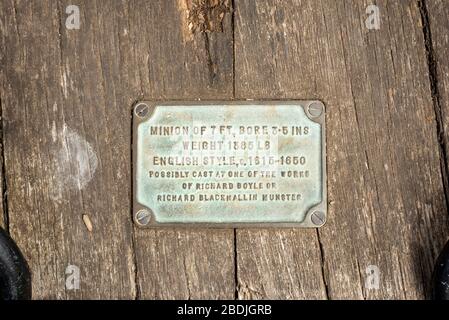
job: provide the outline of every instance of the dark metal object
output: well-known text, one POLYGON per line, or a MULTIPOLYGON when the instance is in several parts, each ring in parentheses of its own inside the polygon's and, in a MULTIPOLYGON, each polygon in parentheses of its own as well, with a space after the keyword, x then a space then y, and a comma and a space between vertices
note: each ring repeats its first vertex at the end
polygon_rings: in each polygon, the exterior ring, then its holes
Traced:
POLYGON ((31 277, 28 265, 22 254, 17 246, 4 230, 0 228, 0 300, 27 300, 31 299, 31 277))
POLYGON ((432 298, 435 300, 449 300, 449 242, 448 242, 441 253, 437 260, 434 271, 433 276, 433 285, 432 298))
POLYGON ((135 108, 135 113, 138 117, 142 118, 146 117, 150 109, 150 107, 145 103, 139 103, 135 108))
POLYGON ((325 224, 326 220, 326 215, 324 212, 320 211, 316 211, 312 213, 311 220, 315 226, 321 226, 325 224))

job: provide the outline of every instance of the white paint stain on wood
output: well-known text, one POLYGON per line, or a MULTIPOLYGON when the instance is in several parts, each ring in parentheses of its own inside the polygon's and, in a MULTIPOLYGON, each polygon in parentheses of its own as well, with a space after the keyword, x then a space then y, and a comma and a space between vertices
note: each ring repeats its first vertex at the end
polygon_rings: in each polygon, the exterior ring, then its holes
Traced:
POLYGON ((52 188, 51 196, 53 200, 59 200, 63 198, 65 192, 71 190, 81 190, 85 188, 94 176, 98 163, 98 159, 91 145, 81 136, 75 131, 64 124, 57 136, 58 137, 57 148, 54 157, 55 182, 52 188))

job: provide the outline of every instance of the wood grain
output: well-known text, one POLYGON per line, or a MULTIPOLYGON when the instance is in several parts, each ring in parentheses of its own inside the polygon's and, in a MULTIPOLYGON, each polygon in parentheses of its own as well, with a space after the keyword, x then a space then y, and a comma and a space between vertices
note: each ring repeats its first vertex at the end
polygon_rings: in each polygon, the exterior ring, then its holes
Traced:
MULTIPOLYGON (((0 185, 1 202, 0 205, 0 228, 7 229, 8 219, 8 215, 7 208, 5 208, 4 204, 6 195, 4 193, 4 187, 2 182, 0 185)), ((3 183, 4 181, 4 176, 3 167, 1 171, 0 169, 0 178, 3 183)), ((3 155, 1 158, 2 164, 3 162, 3 155)), ((0 147, 3 151, 3 146, 0 146, 0 147)))
POLYGON ((416 1, 377 1, 381 14, 381 30, 369 30, 365 27, 366 9, 371 1, 236 1, 235 42, 235 89, 237 98, 315 98, 323 100, 327 106, 328 184, 329 208, 327 225, 318 232, 298 230, 252 231, 242 230, 237 233, 239 297, 245 298, 246 287, 255 292, 257 298, 310 298, 327 296, 332 299, 352 298, 356 299, 389 298, 426 298, 433 261, 448 234, 446 205, 440 167, 436 120, 432 101, 420 11, 416 1), (366 267, 376 265, 380 272, 380 285, 378 290, 368 290, 365 285, 367 278, 366 267))
MULTIPOLYGON (((140 77, 144 98, 155 99, 231 99, 233 92, 233 46, 231 16, 229 11, 225 16, 223 22, 223 32, 189 34, 186 9, 192 4, 181 1, 171 1, 133 2, 129 14, 131 21, 130 35, 136 45, 135 52, 139 53, 136 57, 136 65, 140 66, 140 77)), ((136 229, 136 249, 140 292, 140 298, 149 299, 234 299, 234 230, 142 230, 136 229)))
POLYGON ((233 298, 234 292, 233 231, 184 230, 134 231, 131 219, 131 108, 135 101, 142 99, 231 98, 233 87, 232 31, 230 13, 223 22, 223 32, 200 33, 189 39, 183 39, 186 26, 182 19, 185 3, 173 1, 76 1, 81 13, 80 30, 69 30, 64 26, 67 16, 65 9, 72 1, 3 1, 1 5, 2 37, 1 100, 2 104, 11 232, 29 260, 33 270, 34 298, 233 298), (81 269, 81 289, 73 291, 65 288, 65 269, 71 263, 81 269), (85 225, 82 215, 87 215, 92 223, 92 233, 85 225))
POLYGON ((33 275, 34 298, 133 298, 136 294, 131 222, 129 212, 130 202, 129 107, 133 100, 129 94, 123 95, 134 82, 124 63, 120 64, 120 47, 113 42, 119 40, 112 24, 105 28, 93 2, 79 3, 82 10, 82 30, 69 30, 65 28, 65 9, 69 2, 2 1, 2 47, 4 67, 1 76, 4 140, 6 159, 10 230, 30 263, 33 275), (70 264, 80 268, 80 290, 66 290, 66 269, 70 264), (83 222, 82 215, 89 215, 94 231, 89 232, 83 222), (107 51, 108 58, 102 59, 107 51))
MULTIPOLYGON (((1 124, 0 126, 1 130, 0 131, 0 150, 1 154, 0 158, 2 165, 0 171, 0 177, 1 181, 0 186, 0 193, 1 197, 0 206, 0 228, 7 229, 8 229, 8 214, 7 205, 4 204, 7 202, 7 194, 5 194, 5 186, 4 186, 6 183, 4 173, 4 157, 3 134, 3 128, 1 124)), ((0 111, 1 109, 1 94, 0 96, 0 111)), ((0 123, 2 122, 2 118, 0 118, 0 123)), ((0 58, 1 60, 1 55, 0 58)))
MULTIPOLYGON (((449 39, 448 35, 449 29, 449 22, 447 18, 449 13, 449 5, 448 1, 434 0, 431 1, 423 1, 422 6, 427 16, 427 26, 428 30, 427 37, 427 44, 428 58, 431 71, 431 75, 433 98, 434 106, 436 110, 439 129, 439 140, 441 148, 441 153, 442 161, 449 171, 447 157, 449 150, 449 77, 449 39)), ((448 193, 447 176, 446 177, 446 193, 448 193)))

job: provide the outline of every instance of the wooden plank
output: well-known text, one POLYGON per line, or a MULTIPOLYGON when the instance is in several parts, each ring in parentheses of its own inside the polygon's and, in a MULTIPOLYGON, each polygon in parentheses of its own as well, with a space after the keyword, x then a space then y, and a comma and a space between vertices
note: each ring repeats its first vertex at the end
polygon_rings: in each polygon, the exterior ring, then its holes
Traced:
MULTIPOLYGON (((6 182, 4 178, 4 154, 3 149, 4 151, 3 144, 3 128, 1 128, 0 132, 1 136, 0 137, 1 141, 0 148, 1 155, 0 159, 2 164, 2 166, 0 170, 0 177, 1 181, 0 186, 0 193, 1 197, 0 206, 0 214, 1 212, 0 221, 0 228, 7 229, 8 221, 8 216, 7 209, 5 206, 6 194, 4 193, 5 187, 4 189, 4 184, 6 184, 6 182)), ((0 111, 1 109, 1 94, 0 96, 0 111)), ((0 121, 2 121, 1 117, 0 121)))
POLYGON ((135 46, 135 60, 138 66, 132 66, 138 70, 142 93, 148 99, 231 99, 233 92, 233 47, 231 9, 231 4, 229 0, 211 0, 207 1, 199 0, 147 1, 130 1, 128 14, 129 24, 129 35, 135 46), (192 20, 198 26, 199 15, 205 15, 215 8, 207 9, 209 4, 214 4, 218 7, 224 7, 220 12, 224 13, 221 25, 214 31, 192 33, 193 24, 189 27, 192 20), (205 8, 201 7, 198 3, 206 3, 205 8))
MULTIPOLYGON (((447 18, 449 13, 449 4, 447 1, 435 0, 430 1, 423 1, 422 6, 423 14, 425 18, 425 27, 427 31, 427 39, 428 60, 430 67, 431 75, 433 100, 437 115, 437 119, 439 127, 439 139, 442 151, 441 154, 442 162, 449 171, 447 157, 449 150, 449 81, 448 77, 449 73, 449 66, 448 62, 449 52, 449 39, 448 35, 449 29, 449 22, 447 18)), ((449 188, 446 180, 446 194, 449 188)))
POLYGON ((380 30, 368 30, 365 25, 366 9, 371 1, 237 1, 235 5, 235 89, 237 98, 319 98, 327 104, 327 119, 329 219, 326 226, 318 231, 286 230, 265 231, 239 230, 237 234, 237 273, 240 298, 255 296, 262 298, 321 298, 327 296, 332 299, 351 298, 424 298, 429 287, 430 275, 434 260, 448 234, 446 205, 442 180, 435 117, 430 88, 420 12, 417 1, 376 1, 381 13, 380 30), (367 278, 366 269, 371 265, 378 266, 380 273, 379 289, 370 289, 365 286, 367 278), (255 294, 246 295, 247 289, 255 294))
MULTIPOLYGON (((0 115, 0 149, 1 154, 0 158, 1 162, 0 177, 0 193, 1 197, 0 206, 0 228, 8 229, 8 218, 7 205, 5 205, 7 201, 7 194, 5 194, 5 188, 6 182, 4 174, 4 150, 3 139, 4 141, 3 134, 3 127, 2 123, 3 121, 3 117, 4 116, 0 115)), ((0 90, 0 114, 2 109, 1 94, 0 90)), ((2 58, 1 51, 0 50, 0 62, 2 58)))
MULTIPOLYGON (((130 107, 135 100, 144 98, 225 99, 232 97, 232 25, 229 13, 225 17, 222 32, 190 34, 188 10, 192 8, 191 2, 80 2, 83 29, 68 31, 64 26, 66 2, 34 3, 5 1, 0 4, 2 69, 0 80, 11 231, 31 263, 34 275, 35 298, 232 298, 234 294, 233 230, 213 231, 166 230, 158 231, 136 230, 134 237, 130 217, 130 107), (65 269, 69 263, 81 266, 81 291, 65 290, 65 269), (86 231, 82 214, 90 216, 93 232, 86 231)), ((238 298, 421 298, 425 296, 433 260, 447 236, 447 219, 440 164, 436 124, 428 75, 420 13, 416 1, 378 2, 382 14, 381 31, 369 31, 364 28, 365 9, 369 1, 329 3, 306 1, 236 2, 236 98, 321 98, 328 104, 328 130, 330 222, 318 233, 313 230, 238 230, 238 298), (377 265, 381 272, 380 290, 367 290, 364 286, 367 265, 377 265)), ((441 0, 428 3, 438 77, 438 107, 447 138, 447 92, 446 73, 447 39, 445 35, 447 8, 441 0)))
MULTIPOLYGON (((135 52, 140 53, 136 58, 136 64, 140 66, 140 76, 144 98, 152 99, 231 99, 233 94, 233 45, 230 1, 206 1, 206 3, 229 6, 223 17, 222 25, 210 32, 191 33, 189 25, 199 14, 197 5, 199 1, 142 1, 130 7, 129 17, 134 23, 130 23, 130 36, 136 45, 135 52), (196 12, 196 16, 189 16, 189 12, 196 12)), ((234 230, 136 230, 136 250, 140 292, 140 297, 146 299, 207 299, 234 299, 234 230)), ((204 9, 206 16, 210 15, 210 10, 204 9)))
MULTIPOLYGON (((7 223, 8 219, 7 214, 7 210, 5 209, 4 202, 4 198, 5 196, 3 190, 4 190, 3 183, 0 186, 0 194, 2 195, 1 199, 0 210, 1 215, 0 218, 0 228, 7 229, 7 223)), ((3 179, 4 178, 3 170, 0 170, 0 177, 1 181, 5 181, 3 179)), ((3 162, 3 158, 2 156, 2 160, 3 162)))
POLYGON ((2 103, 10 227, 12 234, 28 259, 32 270, 34 298, 135 298, 136 290, 132 246, 132 226, 129 213, 130 147, 129 106, 135 98, 130 96, 137 81, 120 61, 120 55, 130 55, 129 48, 115 46, 102 61, 101 55, 114 39, 115 24, 104 26, 99 22, 94 2, 79 3, 82 10, 82 27, 79 31, 65 29, 65 9, 69 2, 2 1, 1 7, 3 66, 1 76, 2 103), (80 290, 69 290, 74 286, 66 288, 66 269, 70 264, 80 269, 80 290), (92 233, 87 230, 82 216, 88 216, 93 226, 92 233))
POLYGON ((187 3, 159 1, 77 1, 81 14, 81 30, 65 29, 66 9, 71 1, 47 2, 4 1, 2 5, 2 58, 6 67, 1 73, 2 107, 4 116, 6 161, 11 229, 30 262, 34 277, 34 298, 233 298, 234 291, 233 231, 195 231, 187 230, 135 231, 131 223, 130 200, 131 163, 130 150, 131 107, 136 100, 162 98, 232 98, 232 32, 229 13, 223 24, 224 32, 203 33, 186 40, 180 36, 186 22, 181 23, 187 3), (71 263, 81 268, 81 289, 76 291, 65 290, 65 269, 71 263), (89 233, 83 221, 83 215, 89 215, 94 230, 89 233))

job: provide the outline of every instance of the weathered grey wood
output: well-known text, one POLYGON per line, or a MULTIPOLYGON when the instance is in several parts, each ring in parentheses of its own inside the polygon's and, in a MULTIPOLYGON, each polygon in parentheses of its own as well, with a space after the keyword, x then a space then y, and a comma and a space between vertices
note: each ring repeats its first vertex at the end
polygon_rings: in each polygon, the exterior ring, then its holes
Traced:
MULTIPOLYGON (((187 10, 191 11, 193 1, 180 1, 150 1, 130 2, 130 37, 135 45, 136 59, 135 65, 139 67, 143 96, 150 99, 231 99, 233 92, 233 48, 231 15, 229 10, 223 17, 223 32, 218 31, 192 34, 189 29, 189 15, 187 10)), ((136 247, 140 294, 140 298, 187 299, 234 299, 234 230, 181 230, 136 230, 136 247)), ((221 4, 227 1, 210 1, 221 4)))
POLYGON ((137 233, 137 246, 142 246, 136 248, 138 263, 139 284, 141 289, 141 298, 146 299, 233 299, 234 291, 234 250, 232 232, 228 230, 190 231, 172 230, 162 231, 140 230, 137 233))
MULTIPOLYGON (((433 86, 433 94, 434 106, 437 112, 437 119, 439 122, 439 137, 440 141, 442 162, 448 167, 448 161, 447 157, 449 150, 449 82, 449 21, 447 17, 449 16, 449 2, 440 0, 423 1, 423 8, 424 14, 427 14, 427 40, 428 58, 431 71, 431 79, 433 86)), ((447 183, 446 186, 446 193, 449 193, 447 183)))
POLYGON ((237 250, 237 271, 238 283, 237 290, 239 299, 326 299, 326 291, 322 274, 322 268, 319 244, 314 230, 292 230, 237 230, 236 246, 237 250))
MULTIPOLYGON (((0 158, 1 162, 0 177, 0 193, 1 197, 0 210, 0 228, 2 228, 7 229, 8 219, 8 214, 6 206, 4 204, 7 195, 4 192, 4 185, 5 181, 4 176, 4 170, 3 166, 4 162, 4 158, 3 135, 3 128, 1 125, 0 133, 0 140, 1 142, 0 147, 0 151, 1 155, 0 158)), ((0 111, 1 109, 1 92, 0 90, 0 111)), ((0 52, 0 62, 2 58, 3 60, 3 58, 0 52)), ((0 119, 0 124, 1 124, 2 118, 1 116, 0 119)))
POLYGON ((186 230, 134 231, 131 221, 131 168, 130 149, 131 107, 137 99, 232 98, 232 32, 229 12, 224 22, 224 32, 204 33, 187 38, 180 36, 186 27, 182 18, 189 3, 161 1, 77 1, 81 14, 81 30, 69 30, 65 28, 66 8, 71 2, 4 1, 1 5, 2 37, 2 59, 1 88, 11 231, 29 260, 33 272, 34 298, 233 298, 234 291, 233 231, 186 230), (65 269, 70 263, 81 268, 81 289, 76 291, 65 290, 65 269), (88 231, 82 216, 88 216, 93 226, 92 232, 88 231))
POLYGON ((33 275, 33 293, 35 298, 135 298, 136 292, 130 213, 129 182, 130 178, 129 107, 134 98, 136 79, 120 60, 132 53, 128 46, 118 47, 117 24, 127 23, 123 19, 106 26, 101 18, 124 8, 110 1, 108 10, 98 14, 96 3, 89 1, 79 3, 82 13, 81 30, 67 30, 65 8, 71 2, 1 1, 3 67, 1 77, 3 120, 6 161, 10 231, 28 259, 33 275), (70 264, 80 268, 80 290, 66 290, 66 269, 70 264), (83 221, 83 215, 89 216, 94 230, 89 233, 83 221))
POLYGON ((431 55, 436 65, 430 78, 419 1, 380 1, 381 30, 365 29, 366 7, 372 1, 235 1, 235 81, 233 85, 233 23, 228 9, 219 22, 220 13, 231 1, 206 1, 210 8, 198 11, 197 1, 78 1, 81 12, 81 30, 65 29, 66 7, 71 1, 0 1, 0 87, 10 230, 32 266, 35 298, 233 298, 237 288, 238 298, 426 298, 433 261, 449 233, 441 168, 446 166, 448 130, 448 5, 442 0, 426 0, 433 42, 431 55), (131 223, 131 166, 130 151, 131 105, 140 99, 226 99, 234 98, 318 98, 327 103, 329 212, 328 225, 320 230, 238 230, 235 245, 233 230, 138 230, 131 223), (81 268, 81 290, 73 291, 65 289, 65 269, 70 263, 81 268), (376 264, 380 271, 380 290, 365 289, 367 266, 376 264), (438 122, 445 136, 440 149, 437 137, 438 122), (82 215, 88 216, 93 226, 92 233, 87 230, 82 215), (234 246, 237 250, 237 270, 234 270, 234 246), (433 99, 430 82, 435 84, 433 99), (203 12, 208 18, 201 25, 203 12))
MULTIPOLYGON (((8 217, 7 208, 5 208, 4 204, 6 195, 4 193, 4 178, 3 165, 0 170, 0 177, 1 181, 0 186, 0 196, 1 194, 0 200, 1 198, 0 205, 0 228, 8 229, 7 228, 7 223, 8 217)), ((0 159, 2 164, 4 163, 3 152, 3 143, 1 143, 0 146, 0 150, 1 154, 0 159)), ((3 132, 4 131, 0 130, 0 138, 2 142, 3 140, 3 132)), ((0 109, 1 107, 1 93, 0 95, 0 109)))
POLYGON ((139 1, 130 1, 127 16, 129 20, 129 36, 135 46, 134 57, 137 66, 129 66, 135 69, 141 83, 142 94, 148 99, 228 99, 232 98, 233 88, 233 38, 230 8, 224 13, 222 24, 222 31, 191 33, 189 26, 190 22, 195 17, 189 17, 194 3, 226 3, 230 6, 230 0, 197 0, 147 1, 141 0, 139 1))
MULTIPOLYGON (((7 227, 7 211, 5 207, 4 206, 4 199, 5 195, 4 194, 4 190, 3 183, 1 183, 0 186, 1 201, 0 206, 0 228, 2 228, 6 229, 7 227)), ((3 181, 4 175, 3 170, 0 170, 0 177, 2 180, 0 181, 3 181)), ((3 157, 1 157, 2 162, 3 164, 3 157)), ((1 146, 0 148, 1 150, 1 146)))
POLYGON ((448 234, 446 205, 442 181, 435 116, 433 108, 420 12, 417 1, 377 1, 381 14, 380 31, 365 28, 366 8, 372 1, 235 1, 235 89, 237 98, 319 98, 327 104, 327 130, 329 217, 327 225, 319 231, 237 231, 237 272, 240 298, 246 298, 248 289, 258 298, 309 298, 325 296, 323 281, 324 276, 328 296, 333 299, 348 298, 424 298, 429 287, 429 279, 434 259, 448 234), (365 287, 366 267, 376 265, 381 273, 379 290, 369 290, 365 287))

